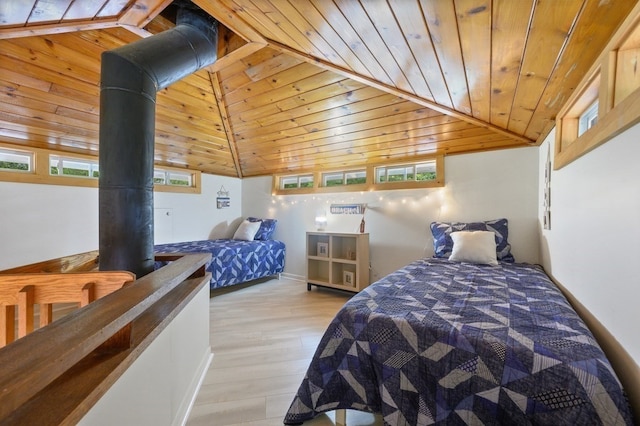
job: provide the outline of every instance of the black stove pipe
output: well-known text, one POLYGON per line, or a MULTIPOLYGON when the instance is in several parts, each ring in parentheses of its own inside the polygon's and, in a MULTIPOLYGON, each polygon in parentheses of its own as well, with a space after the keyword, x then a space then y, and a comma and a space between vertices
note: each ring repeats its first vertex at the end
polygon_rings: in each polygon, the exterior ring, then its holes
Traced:
POLYGON ((217 58, 217 23, 208 16, 196 12, 189 8, 179 8, 177 24, 174 28, 102 54, 99 147, 99 258, 100 270, 128 270, 140 277, 154 270, 153 178, 154 168, 155 107, 157 91, 214 62, 217 58))

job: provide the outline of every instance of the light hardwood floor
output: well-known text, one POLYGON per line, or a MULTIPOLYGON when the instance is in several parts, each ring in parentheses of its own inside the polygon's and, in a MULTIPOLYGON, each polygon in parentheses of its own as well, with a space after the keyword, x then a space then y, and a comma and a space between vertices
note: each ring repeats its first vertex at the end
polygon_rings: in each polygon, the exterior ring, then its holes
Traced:
MULTIPOLYGON (((352 296, 348 293, 314 288, 308 293, 306 283, 282 277, 251 285, 242 285, 214 291, 210 300, 210 321, 211 345, 214 356, 187 422, 188 426, 206 425, 225 426, 262 426, 281 425, 285 414, 301 382, 322 334, 340 307, 352 296)), ((382 425, 381 419, 370 414, 349 411, 347 415, 347 426, 382 425)), ((334 424, 333 412, 306 422, 304 426, 321 426, 334 424)))

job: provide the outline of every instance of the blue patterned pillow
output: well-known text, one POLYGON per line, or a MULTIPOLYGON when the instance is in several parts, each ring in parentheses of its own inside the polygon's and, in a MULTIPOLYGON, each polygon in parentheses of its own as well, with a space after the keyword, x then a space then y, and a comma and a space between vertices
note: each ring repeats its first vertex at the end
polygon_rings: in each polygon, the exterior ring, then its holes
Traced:
POLYGON ((455 222, 432 222, 430 226, 434 241, 434 257, 439 258, 449 258, 452 252, 453 242, 450 236, 451 232, 460 231, 491 231, 495 233, 497 259, 501 261, 510 262, 516 261, 510 251, 511 247, 508 241, 508 223, 507 219, 502 218, 483 222, 473 222, 469 223, 455 222))
POLYGON ((272 237, 276 227, 277 221, 276 219, 263 219, 252 217, 248 217, 247 220, 251 222, 261 222, 260 227, 255 236, 253 240, 267 240, 272 239, 272 237))

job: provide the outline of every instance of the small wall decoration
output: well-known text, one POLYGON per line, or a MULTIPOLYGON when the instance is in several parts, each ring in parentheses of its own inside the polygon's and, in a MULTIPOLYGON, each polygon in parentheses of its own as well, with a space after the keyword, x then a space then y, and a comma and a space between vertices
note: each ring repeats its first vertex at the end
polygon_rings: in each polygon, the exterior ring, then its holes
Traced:
POLYGON ((367 204, 332 204, 330 207, 330 212, 333 214, 364 214, 365 209, 367 204))
POLYGON ((343 271, 343 284, 347 286, 350 286, 355 287, 355 273, 353 272, 347 271, 343 271))
POLYGON ((322 257, 328 257, 328 243, 320 242, 318 242, 317 245, 317 256, 322 257))
POLYGON ((220 189, 217 193, 217 199, 216 197, 217 207, 219 209, 221 209, 230 207, 230 201, 229 192, 225 189, 223 185, 222 185, 220 189))

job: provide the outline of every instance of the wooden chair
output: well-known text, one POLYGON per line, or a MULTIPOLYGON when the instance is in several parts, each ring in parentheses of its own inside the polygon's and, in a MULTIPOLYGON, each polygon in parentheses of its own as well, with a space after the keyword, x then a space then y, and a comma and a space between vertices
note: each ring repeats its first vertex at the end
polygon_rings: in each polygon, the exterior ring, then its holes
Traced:
POLYGON ((135 274, 124 271, 68 273, 22 273, 0 274, 0 348, 16 340, 16 329, 18 338, 22 337, 34 330, 34 321, 37 305, 39 309, 39 326, 43 327, 51 323, 53 319, 53 304, 64 303, 75 303, 82 307, 122 287, 127 283, 135 281, 135 274))

